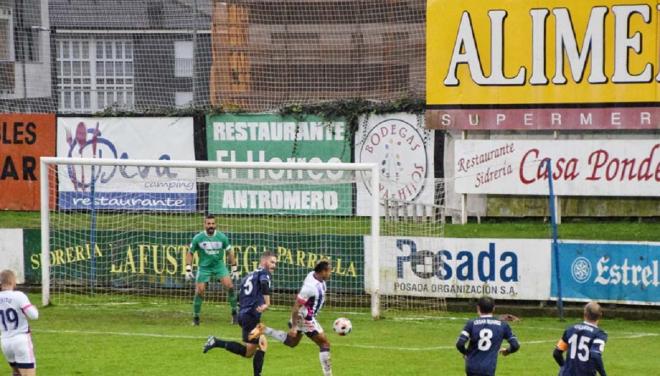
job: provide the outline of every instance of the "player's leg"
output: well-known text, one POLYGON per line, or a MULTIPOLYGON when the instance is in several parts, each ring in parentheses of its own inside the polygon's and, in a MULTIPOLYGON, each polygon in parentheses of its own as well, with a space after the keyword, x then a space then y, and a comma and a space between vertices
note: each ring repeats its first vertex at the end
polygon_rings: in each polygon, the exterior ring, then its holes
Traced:
POLYGON ((31 339, 31 335, 22 335, 14 336, 10 345, 13 351, 14 365, 17 370, 19 375, 24 376, 35 376, 36 374, 34 353, 31 339))
POLYGON ((235 291, 234 285, 225 266, 223 265, 224 271, 220 273, 226 273, 225 275, 221 274, 220 282, 227 290, 229 303, 231 308, 232 320, 232 324, 237 324, 237 295, 235 291))
POLYGON ((332 376, 332 371, 330 355, 330 344, 322 328, 315 318, 314 319, 305 321, 307 332, 306 330, 306 335, 319 346, 319 359, 324 376, 332 376))
POLYGON ((319 347, 319 358, 321 366, 324 376, 332 376, 332 371, 330 355, 330 344, 325 334, 326 333, 317 333, 315 334, 310 334, 309 336, 319 347))
POLYGON ((267 341, 265 336, 262 334, 259 338, 259 346, 256 350, 253 359, 253 372, 254 376, 261 376, 263 365, 265 360, 265 356, 267 349, 267 341))
MULTIPOLYGON (((292 336, 287 332, 265 326, 264 324, 259 324, 255 329, 250 332, 249 339, 258 338, 262 335, 266 335, 282 343, 287 346, 292 347, 296 347, 300 342, 303 336, 302 330, 297 330, 296 335, 292 336)), ((291 327, 291 322, 289 322, 289 327, 291 327)))
POLYGON ((251 315, 245 314, 238 315, 238 322, 242 330, 242 338, 246 345, 233 341, 227 341, 217 337, 210 336, 203 348, 203 354, 214 348, 223 348, 228 351, 244 357, 252 357, 256 352, 259 345, 259 338, 253 339, 248 338, 250 333, 256 326, 259 322, 259 319, 251 315))
POLYGON ((193 325, 199 325, 200 320, 200 316, 206 284, 208 282, 209 278, 208 274, 200 269, 198 272, 195 287, 195 293, 193 301, 193 325))

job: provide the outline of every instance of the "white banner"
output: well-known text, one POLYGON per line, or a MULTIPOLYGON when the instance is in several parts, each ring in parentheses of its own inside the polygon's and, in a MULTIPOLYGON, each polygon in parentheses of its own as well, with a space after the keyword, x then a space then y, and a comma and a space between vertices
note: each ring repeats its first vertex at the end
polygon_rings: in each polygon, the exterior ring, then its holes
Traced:
MULTIPOLYGON (((385 236, 380 238, 379 248, 380 292, 385 295, 395 295, 429 297, 447 297, 473 298, 488 295, 496 299, 545 300, 550 297, 551 256, 550 252, 551 244, 549 240, 541 239, 476 239, 454 238, 404 237, 385 236)), ((371 245, 371 237, 365 236, 365 285, 368 292, 372 291, 371 272, 372 268, 371 245)))
POLYGON ((17 283, 22 284, 25 280, 24 276, 23 231, 22 229, 0 229, 0 270, 9 269, 14 271, 17 276, 17 283))
POLYGON ((660 196, 660 143, 656 140, 556 140, 549 141, 519 140, 461 140, 455 142, 454 154, 455 188, 457 193, 491 194, 544 195, 549 194, 547 162, 550 158, 555 194, 567 196, 660 196))
MULTIPOLYGON (((406 113, 396 113, 383 115, 372 115, 360 118, 360 127, 355 136, 355 162, 362 163, 375 163, 379 165, 381 184, 379 188, 379 193, 382 198, 388 200, 392 206, 402 203, 417 203, 430 205, 434 203, 434 130, 424 129, 424 116, 406 113)), ((357 215, 370 215, 370 198, 373 191, 368 178, 357 185, 357 215)), ((381 206, 381 214, 387 214, 381 206)))
MULTIPOLYGON (((62 209, 90 209, 93 201, 96 209, 159 210, 169 210, 188 211, 195 210, 196 202, 196 174, 193 169, 140 167, 91 167, 72 166, 59 168, 59 204, 62 209)), ((193 118, 154 118, 150 117, 122 118, 59 118, 58 120, 57 139, 57 157, 77 158, 142 159, 163 160, 194 160, 193 118)))

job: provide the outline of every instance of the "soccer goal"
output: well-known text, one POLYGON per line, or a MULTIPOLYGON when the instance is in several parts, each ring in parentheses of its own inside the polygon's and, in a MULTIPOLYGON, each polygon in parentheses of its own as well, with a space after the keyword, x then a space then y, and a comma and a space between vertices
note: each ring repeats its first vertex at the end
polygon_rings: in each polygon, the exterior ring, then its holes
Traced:
MULTIPOLYGON (((442 228, 437 208, 381 199, 372 188, 383 186, 377 165, 350 163, 271 163, 149 160, 129 160, 58 158, 41 158, 41 259, 43 303, 128 302, 135 300, 191 301, 194 283, 185 281, 185 258, 192 236, 204 230, 204 215, 214 214, 218 230, 226 234, 231 242, 242 275, 254 270, 263 251, 270 250, 278 256, 278 267, 273 276, 274 304, 289 305, 305 277, 320 259, 330 259, 334 274, 328 286, 327 306, 349 310, 362 309, 379 318, 382 309, 392 307, 410 309, 417 298, 401 295, 381 295, 380 233, 393 236, 420 236, 441 235, 442 228)), ((218 283, 210 283, 205 294, 205 301, 225 301, 225 292, 218 283)), ((432 308, 442 307, 439 299, 430 299, 432 308)))

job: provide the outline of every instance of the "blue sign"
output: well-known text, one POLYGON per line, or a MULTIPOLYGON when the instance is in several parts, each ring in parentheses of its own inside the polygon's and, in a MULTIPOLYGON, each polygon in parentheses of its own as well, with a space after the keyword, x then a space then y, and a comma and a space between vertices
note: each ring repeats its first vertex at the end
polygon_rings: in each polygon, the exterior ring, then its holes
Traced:
MULTIPOLYGON (((610 301, 634 303, 660 304, 660 243, 559 243, 559 264, 563 298, 566 299, 610 301)), ((553 256, 553 263, 551 293, 553 297, 557 296, 556 270, 553 256)))

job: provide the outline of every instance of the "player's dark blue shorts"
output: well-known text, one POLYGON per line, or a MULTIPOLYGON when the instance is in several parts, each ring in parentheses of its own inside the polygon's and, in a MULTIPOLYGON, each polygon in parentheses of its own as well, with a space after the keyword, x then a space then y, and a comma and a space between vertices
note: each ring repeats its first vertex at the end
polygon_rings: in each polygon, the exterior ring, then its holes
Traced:
POLYGON ((254 340, 248 340, 249 333, 255 328, 260 321, 260 317, 258 317, 252 314, 246 313, 239 313, 238 318, 238 323, 242 329, 242 340, 246 343, 259 344, 259 338, 255 338, 254 340))

